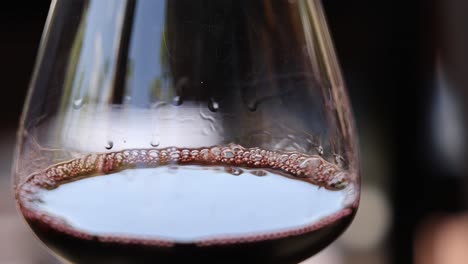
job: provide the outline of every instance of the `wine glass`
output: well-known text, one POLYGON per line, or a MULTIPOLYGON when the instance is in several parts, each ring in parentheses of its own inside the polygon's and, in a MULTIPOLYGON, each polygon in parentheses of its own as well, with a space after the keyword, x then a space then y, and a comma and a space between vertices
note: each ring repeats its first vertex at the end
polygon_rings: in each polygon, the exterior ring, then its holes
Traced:
POLYGON ((231 0, 177 0, 163 1, 139 0, 54 0, 51 5, 19 130, 14 172, 14 187, 19 210, 38 238, 61 259, 77 263, 178 263, 182 261, 236 263, 294 263, 312 256, 337 238, 351 222, 359 202, 359 167, 352 113, 319 0, 277 0, 273 1, 231 0))

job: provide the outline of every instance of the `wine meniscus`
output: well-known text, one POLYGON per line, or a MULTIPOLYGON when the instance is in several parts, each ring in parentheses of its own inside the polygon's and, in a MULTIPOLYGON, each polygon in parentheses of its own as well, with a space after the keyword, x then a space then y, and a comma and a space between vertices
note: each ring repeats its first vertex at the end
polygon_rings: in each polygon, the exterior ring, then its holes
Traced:
POLYGON ((92 154, 52 166, 27 178, 17 189, 17 196, 22 213, 40 239, 69 259, 91 263, 101 263, 113 258, 123 262, 162 260, 185 260, 194 259, 206 262, 214 262, 221 257, 234 263, 262 261, 282 263, 296 261, 313 251, 317 251, 342 232, 354 214, 355 189, 346 172, 316 155, 310 156, 293 152, 271 151, 259 148, 247 148, 237 145, 197 148, 131 149, 115 152, 92 154), (288 251, 277 250, 287 244, 288 251))

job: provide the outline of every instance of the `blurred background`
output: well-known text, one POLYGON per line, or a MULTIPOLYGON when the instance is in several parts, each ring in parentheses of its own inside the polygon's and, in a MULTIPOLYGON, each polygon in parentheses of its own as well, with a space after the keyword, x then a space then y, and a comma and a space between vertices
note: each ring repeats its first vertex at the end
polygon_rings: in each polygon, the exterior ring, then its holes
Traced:
MULTIPOLYGON (((453 0, 439 1, 382 1, 360 0, 350 1, 322 0, 356 116, 360 139, 363 175, 362 202, 354 223, 338 241, 318 255, 306 262, 311 264, 380 263, 413 263, 417 264, 466 263, 468 243, 468 216, 464 215, 468 204, 468 184, 465 131, 467 122, 468 68, 468 26, 466 15, 468 4, 453 0)), ((0 51, 3 93, 0 109, 2 120, 0 128, 0 263, 59 263, 36 240, 16 211, 11 190, 10 171, 16 130, 50 2, 46 0, 37 0, 29 2, 12 1, 0 10, 0 51)))

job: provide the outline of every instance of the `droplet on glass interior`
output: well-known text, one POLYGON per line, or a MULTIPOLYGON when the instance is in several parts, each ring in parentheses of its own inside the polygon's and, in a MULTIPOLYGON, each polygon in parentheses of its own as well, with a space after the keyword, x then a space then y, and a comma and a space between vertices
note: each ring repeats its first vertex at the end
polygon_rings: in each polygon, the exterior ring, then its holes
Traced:
POLYGON ((217 112, 219 108, 219 103, 217 102, 212 98, 209 101, 208 106, 209 110, 213 112, 217 112))
POLYGON ((130 96, 125 96, 124 99, 125 102, 130 102, 132 99, 132 97, 130 96))
POLYGON ((181 105, 183 101, 181 97, 179 96, 175 96, 173 99, 173 105, 177 106, 181 105))
POLYGON ((77 109, 76 110, 81 108, 83 105, 84 104, 84 100, 81 98, 79 99, 77 99, 73 101, 73 109, 77 109))
POLYGON ((243 170, 241 168, 233 167, 225 167, 225 170, 226 172, 231 174, 237 176, 243 173, 243 170))
POLYGON ((109 150, 113 148, 114 144, 113 141, 108 141, 105 147, 105 148, 109 150))
POLYGON ((252 101, 248 103, 247 106, 249 110, 249 111, 253 112, 257 110, 259 102, 258 104, 258 101, 252 101))
POLYGON ((323 155, 324 151, 322 146, 318 146, 317 145, 316 150, 319 155, 323 155))
POLYGON ((153 147, 158 147, 160 144, 159 138, 157 137, 155 137, 151 140, 150 145, 153 147))

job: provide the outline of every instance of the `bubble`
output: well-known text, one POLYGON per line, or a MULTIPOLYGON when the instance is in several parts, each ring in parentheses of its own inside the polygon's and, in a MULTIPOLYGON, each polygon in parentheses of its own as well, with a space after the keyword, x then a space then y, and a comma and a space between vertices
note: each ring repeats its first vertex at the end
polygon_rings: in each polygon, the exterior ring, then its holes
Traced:
POLYGON ((282 155, 278 157, 277 160, 278 162, 282 163, 288 160, 289 156, 288 158, 288 155, 282 155))
POLYGON ((250 157, 251 159, 251 160, 255 161, 259 161, 262 160, 262 155, 258 154, 255 154, 250 157))
POLYGON ((217 102, 212 98, 209 101, 208 106, 209 110, 213 112, 217 112, 219 108, 219 103, 217 102))
POLYGON ((229 149, 225 149, 227 150, 223 150, 223 157, 226 158, 232 158, 234 157, 234 153, 229 149))
POLYGON ((336 174, 328 181, 327 186, 328 187, 334 189, 342 189, 346 187, 348 185, 349 181, 347 173, 343 172, 340 172, 336 174))
POLYGON ((289 160, 291 161, 295 161, 299 156, 298 154, 293 154, 289 156, 289 160))
POLYGON ((300 164, 299 163, 299 168, 301 169, 316 168, 321 164, 320 159, 316 158, 309 158, 305 160, 300 164))
POLYGON ((114 144, 113 141, 108 141, 106 145, 105 144, 105 148, 109 150, 113 148, 114 144))
POLYGON ((170 153, 170 157, 175 160, 180 158, 180 153, 177 151, 173 151, 175 152, 170 153))
POLYGON ((249 172, 253 175, 261 177, 262 176, 266 176, 267 174, 267 172, 263 170, 256 170, 249 172))
POLYGON ((210 159, 209 158, 209 150, 207 149, 202 149, 200 152, 201 157, 206 160, 210 159))
POLYGON ((225 167, 225 170, 226 172, 231 174, 237 176, 243 173, 243 170, 241 168, 233 167, 225 167))
POLYGON ((157 150, 150 150, 148 153, 148 155, 151 157, 156 158, 160 155, 159 154, 157 150))
POLYGON ((185 158, 189 156, 190 154, 190 150, 186 149, 185 149, 181 151, 182 154, 185 158))
MULTIPOLYGON (((307 182, 332 190, 340 190, 348 187, 353 181, 352 175, 347 171, 317 155, 308 155, 295 152, 286 152, 257 148, 245 148, 239 145, 230 144, 226 146, 214 146, 202 148, 184 148, 168 147, 160 149, 128 149, 120 151, 97 154, 91 154, 81 159, 48 169, 47 176, 52 180, 61 181, 63 177, 76 175, 76 167, 89 173, 104 173, 118 169, 125 169, 127 165, 170 166, 176 164, 193 163, 205 165, 216 164, 220 170, 224 170, 233 175, 239 175, 243 173, 243 167, 248 168, 247 173, 257 176, 267 176, 270 170, 277 170, 292 177, 301 178, 307 182)), ((111 149, 114 144, 111 140, 107 142, 106 149, 111 149)))
POLYGON ((221 149, 218 147, 215 147, 211 148, 210 152, 216 157, 218 157, 221 153, 221 149))
POLYGON ((84 106, 84 101, 81 97, 80 99, 77 99, 73 101, 73 109, 77 110, 81 108, 82 108, 83 104, 84 106))
POLYGON ((172 105, 179 106, 183 103, 183 102, 182 98, 180 97, 182 96, 175 96, 173 99, 172 103, 174 104, 172 105))
POLYGON ((232 151, 236 154, 241 153, 239 152, 243 151, 243 147, 242 147, 238 145, 232 145, 231 148, 232 151))

